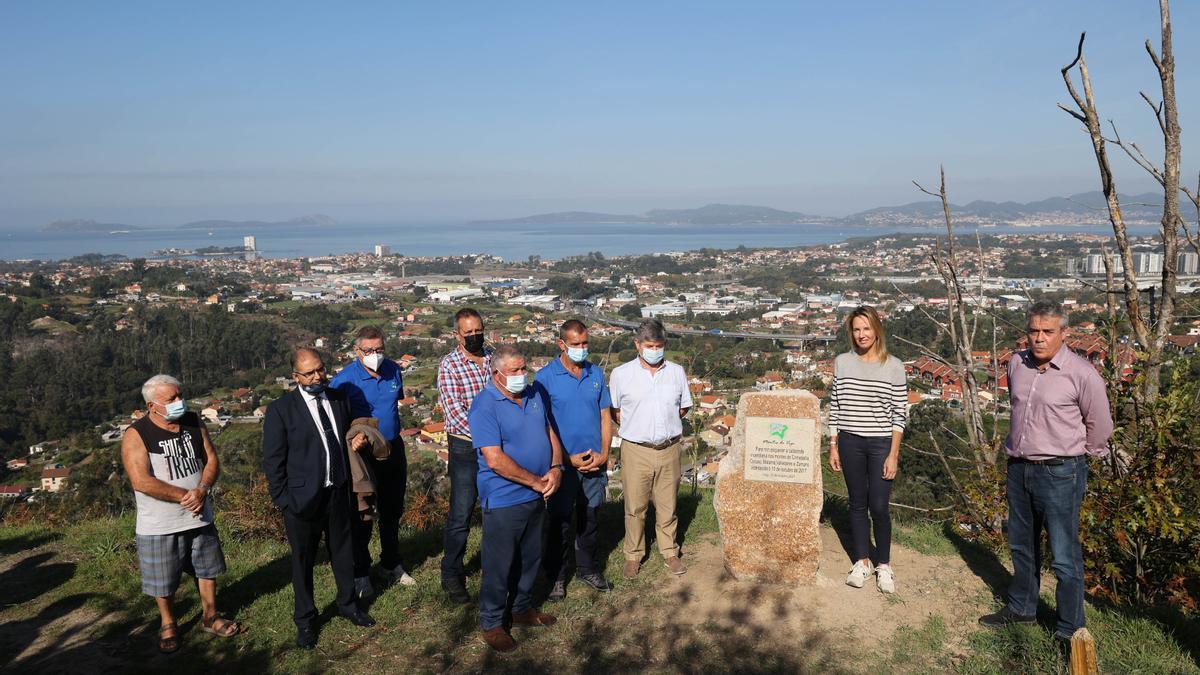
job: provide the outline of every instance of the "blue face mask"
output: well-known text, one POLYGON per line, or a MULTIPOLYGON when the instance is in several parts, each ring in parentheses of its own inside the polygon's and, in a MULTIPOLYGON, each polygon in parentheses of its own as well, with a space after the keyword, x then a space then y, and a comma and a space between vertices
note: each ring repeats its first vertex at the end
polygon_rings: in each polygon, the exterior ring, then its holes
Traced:
POLYGON ((505 375, 505 388, 511 393, 515 395, 520 393, 526 388, 526 377, 523 373, 519 375, 505 375))
POLYGON ((325 391, 327 387, 327 383, 323 381, 311 384, 302 385, 302 389, 307 393, 315 396, 320 394, 325 391))
POLYGON ((583 348, 567 347, 567 354, 569 359, 576 363, 581 363, 587 359, 589 353, 587 348, 583 348))
POLYGON ((662 361, 664 357, 665 351, 664 349, 655 349, 643 348, 641 351, 641 356, 649 365, 656 365, 662 361))
POLYGON ((165 404, 166 413, 163 417, 169 421, 175 421, 181 418, 187 411, 186 399, 182 399, 165 404))

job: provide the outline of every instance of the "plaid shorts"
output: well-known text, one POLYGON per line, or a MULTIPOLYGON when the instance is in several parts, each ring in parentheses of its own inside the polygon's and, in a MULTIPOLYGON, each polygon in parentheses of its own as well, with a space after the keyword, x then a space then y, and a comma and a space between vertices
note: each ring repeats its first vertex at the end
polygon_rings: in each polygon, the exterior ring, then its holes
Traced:
POLYGON ((170 597, 179 586, 182 573, 186 571, 196 579, 213 579, 226 571, 226 564, 215 525, 210 524, 203 527, 162 535, 136 535, 136 540, 142 580, 142 592, 153 597, 170 597))

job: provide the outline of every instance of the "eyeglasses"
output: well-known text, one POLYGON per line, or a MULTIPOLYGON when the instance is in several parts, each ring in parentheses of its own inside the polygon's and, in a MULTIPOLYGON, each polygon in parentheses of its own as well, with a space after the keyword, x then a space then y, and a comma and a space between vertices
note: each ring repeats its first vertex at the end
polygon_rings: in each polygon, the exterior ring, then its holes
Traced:
POLYGON ((468 337, 477 335, 481 335, 485 332, 482 329, 469 332, 463 332, 461 331, 458 333, 464 337, 468 337))
POLYGON ((378 354, 382 355, 384 352, 384 347, 380 346, 382 347, 377 348, 373 348, 369 349, 360 347, 356 348, 365 355, 369 355, 378 354))
POLYGON ((322 365, 317 368, 313 370, 305 372, 293 371, 295 375, 305 378, 312 377, 312 376, 325 373, 325 367, 322 365))

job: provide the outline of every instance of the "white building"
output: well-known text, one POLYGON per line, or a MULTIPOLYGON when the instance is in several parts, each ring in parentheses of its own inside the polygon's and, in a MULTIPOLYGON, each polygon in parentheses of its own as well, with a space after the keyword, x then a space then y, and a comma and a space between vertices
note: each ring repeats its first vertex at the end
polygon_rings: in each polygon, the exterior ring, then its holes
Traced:
MULTIPOLYGON (((1093 253, 1086 256, 1084 260, 1084 274, 1092 276, 1100 276, 1105 274, 1105 267, 1103 254, 1093 253)), ((1114 255, 1112 259, 1113 267, 1113 273, 1118 274, 1123 272, 1123 264, 1121 258, 1114 255)))
POLYGON ((243 248, 248 251, 256 251, 256 236, 248 235, 243 237, 243 248))
POLYGON ((465 289, 444 290, 433 293, 428 296, 430 301, 445 304, 451 304, 463 299, 484 297, 484 293, 481 289, 473 288, 463 288, 465 289))
POLYGON ((654 305, 648 305, 641 308, 641 316, 645 318, 672 317, 685 316, 687 312, 687 306, 682 304, 658 304, 654 305))
POLYGON ((1182 275, 1196 275, 1200 270, 1200 256, 1195 252, 1184 252, 1177 255, 1177 274, 1182 275))
POLYGON ((386 257, 391 255, 391 249, 390 245, 382 244, 375 244, 374 249, 374 255, 377 257, 386 257))
POLYGON ((1133 266, 1136 273, 1140 275, 1161 273, 1163 264, 1163 254, 1154 252, 1136 252, 1132 254, 1133 266))

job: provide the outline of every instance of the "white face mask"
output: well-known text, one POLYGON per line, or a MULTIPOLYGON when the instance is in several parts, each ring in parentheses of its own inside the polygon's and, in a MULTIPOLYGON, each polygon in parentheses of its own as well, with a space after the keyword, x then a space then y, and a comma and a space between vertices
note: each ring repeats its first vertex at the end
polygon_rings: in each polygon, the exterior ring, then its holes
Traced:
POLYGON ((511 394, 519 394, 526 388, 526 374, 520 374, 518 375, 505 375, 505 387, 511 394))
POLYGON ((665 349, 655 349, 643 348, 641 351, 641 356, 649 365, 656 365, 664 359, 665 349))
POLYGON ((378 353, 373 353, 362 357, 362 363, 369 369, 373 371, 377 371, 382 363, 385 355, 378 353))

